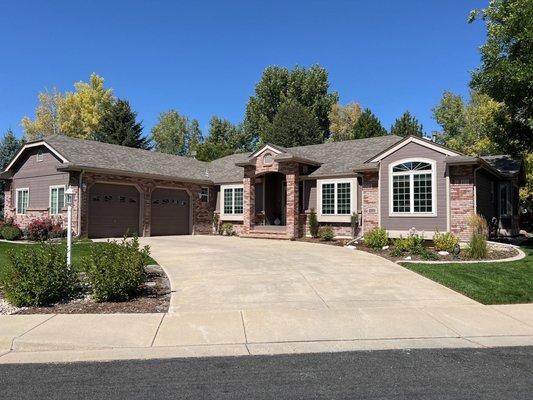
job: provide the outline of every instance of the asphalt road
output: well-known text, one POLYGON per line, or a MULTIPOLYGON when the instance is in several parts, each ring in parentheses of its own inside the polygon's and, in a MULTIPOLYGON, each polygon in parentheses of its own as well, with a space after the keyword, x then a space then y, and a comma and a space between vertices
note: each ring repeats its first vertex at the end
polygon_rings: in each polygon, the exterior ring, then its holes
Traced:
POLYGON ((533 399, 533 347, 521 348, 384 351, 278 356, 258 356, 250 357, 129 361, 102 363, 0 365, 0 399, 234 399, 440 399, 533 399))

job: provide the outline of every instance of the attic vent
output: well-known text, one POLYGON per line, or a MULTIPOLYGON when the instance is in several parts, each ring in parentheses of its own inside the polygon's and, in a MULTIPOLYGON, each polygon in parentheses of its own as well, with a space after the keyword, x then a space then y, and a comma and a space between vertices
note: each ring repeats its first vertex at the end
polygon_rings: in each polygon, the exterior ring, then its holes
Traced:
POLYGON ((266 165, 271 165, 273 163, 274 159, 272 154, 270 153, 266 153, 263 157, 263 164, 266 165))
POLYGON ((38 162, 42 162, 43 160, 43 153, 40 149, 37 153, 36 157, 36 161, 38 162))

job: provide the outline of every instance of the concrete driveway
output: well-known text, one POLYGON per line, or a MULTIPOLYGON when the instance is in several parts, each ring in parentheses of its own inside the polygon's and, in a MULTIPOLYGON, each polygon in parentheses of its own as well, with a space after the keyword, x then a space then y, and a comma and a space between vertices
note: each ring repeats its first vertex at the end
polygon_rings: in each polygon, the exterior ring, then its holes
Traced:
POLYGON ((299 309, 303 310, 344 309, 375 307, 443 306, 477 304, 472 300, 378 256, 341 247, 312 243, 213 236, 176 236, 143 238, 141 243, 150 245, 153 257, 164 267, 171 280, 173 292, 170 312, 230 310, 250 310, 254 309, 273 310, 299 309))

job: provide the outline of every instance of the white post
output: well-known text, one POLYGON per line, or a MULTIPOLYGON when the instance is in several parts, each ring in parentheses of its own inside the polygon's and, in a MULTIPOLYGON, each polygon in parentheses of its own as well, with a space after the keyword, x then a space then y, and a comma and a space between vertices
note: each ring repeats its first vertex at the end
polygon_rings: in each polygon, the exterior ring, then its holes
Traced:
POLYGON ((71 266, 71 262, 72 232, 72 207, 69 203, 68 207, 67 220, 68 225, 67 230, 67 266, 69 267, 71 266))
POLYGON ((72 207, 73 197, 74 191, 70 186, 65 192, 65 201, 68 207, 67 212, 67 267, 71 268, 71 261, 72 239, 72 207))

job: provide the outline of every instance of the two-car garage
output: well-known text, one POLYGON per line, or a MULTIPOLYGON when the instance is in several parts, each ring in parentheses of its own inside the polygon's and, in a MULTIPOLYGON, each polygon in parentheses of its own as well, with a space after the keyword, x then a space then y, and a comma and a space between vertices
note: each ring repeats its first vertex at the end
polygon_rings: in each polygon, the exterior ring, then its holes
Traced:
POLYGON ((189 234, 191 230, 191 202, 188 192, 182 189, 166 188, 156 188, 152 191, 150 204, 146 204, 137 187, 133 185, 102 183, 96 183, 89 189, 88 208, 88 235, 93 238, 104 237, 120 237, 126 234, 133 234, 142 235, 142 224, 143 208, 150 207, 151 236, 189 234))

